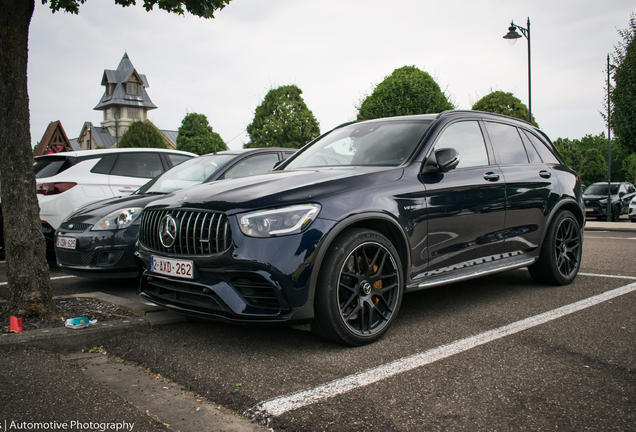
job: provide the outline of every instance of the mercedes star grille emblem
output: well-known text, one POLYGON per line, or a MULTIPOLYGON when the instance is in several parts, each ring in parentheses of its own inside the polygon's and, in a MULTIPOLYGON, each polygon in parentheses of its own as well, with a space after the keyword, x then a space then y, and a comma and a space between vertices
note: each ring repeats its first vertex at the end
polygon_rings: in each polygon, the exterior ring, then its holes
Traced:
POLYGON ((163 246, 167 248, 171 248, 174 244, 176 239, 176 235, 177 229, 175 219, 171 216, 167 215, 162 218, 159 228, 159 238, 163 246))

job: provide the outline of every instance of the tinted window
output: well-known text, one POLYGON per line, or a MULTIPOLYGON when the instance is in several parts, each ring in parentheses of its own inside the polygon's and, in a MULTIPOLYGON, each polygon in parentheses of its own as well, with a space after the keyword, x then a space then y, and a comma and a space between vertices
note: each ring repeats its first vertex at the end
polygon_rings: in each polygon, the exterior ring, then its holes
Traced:
MULTIPOLYGON (((607 183, 597 183, 599 184, 594 184, 590 186, 585 190, 584 194, 587 195, 604 195, 604 196, 608 195, 608 187, 607 183)), ((619 190, 619 184, 612 184, 610 190, 610 195, 617 195, 619 190)))
POLYGON ((627 187, 627 193, 630 194, 634 193, 636 192, 636 188, 632 185, 630 183, 627 187))
POLYGON ((528 136, 524 133, 520 133, 529 160, 531 164, 537 163, 541 163, 542 161, 534 146, 532 144, 527 137, 528 136))
POLYGON ((163 169, 159 155, 155 153, 120 153, 110 175, 115 175, 131 177, 152 178, 162 173, 163 169))
POLYGON ((172 164, 172 166, 175 166, 191 158, 191 156, 176 154, 169 154, 171 153, 167 154, 167 155, 170 160, 172 164))
POLYGON ((465 121, 452 124, 444 130, 435 145, 435 150, 446 148, 454 148, 460 154, 460 161, 457 168, 488 165, 489 161, 482 132, 478 122, 474 121, 465 121))
POLYGON ((102 157, 98 163, 91 169, 91 173, 105 174, 109 174, 117 158, 117 154, 109 154, 102 157))
POLYGON ((551 150, 549 149, 545 143, 532 133, 525 131, 523 131, 527 137, 528 137, 539 154, 544 162, 547 163, 560 164, 559 160, 555 157, 551 150))
POLYGON ((66 157, 51 157, 39 158, 35 161, 34 166, 35 178, 44 178, 56 175, 65 170, 69 168, 72 164, 70 160, 66 157))
POLYGON ((500 123, 486 122, 487 130, 494 148, 498 164, 502 165, 515 164, 528 164, 528 157, 518 131, 516 127, 500 123))
POLYGON ((270 153, 261 155, 254 156, 242 161, 226 172, 225 177, 227 179, 245 177, 247 176, 265 173, 273 169, 274 165, 278 162, 278 153, 270 153))

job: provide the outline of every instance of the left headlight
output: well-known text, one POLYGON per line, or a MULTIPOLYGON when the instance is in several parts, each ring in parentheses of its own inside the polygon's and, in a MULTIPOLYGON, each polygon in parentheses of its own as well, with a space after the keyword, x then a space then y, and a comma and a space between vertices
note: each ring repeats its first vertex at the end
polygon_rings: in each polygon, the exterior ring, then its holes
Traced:
POLYGON ((305 231, 316 218, 320 211, 321 207, 317 204, 306 204, 253 212, 237 215, 239 226, 243 234, 252 237, 264 238, 268 237, 289 235, 299 233, 305 231))
POLYGON ((90 230, 108 230, 123 229, 132 225, 135 220, 139 217, 143 209, 144 208, 128 208, 115 211, 102 218, 90 230))

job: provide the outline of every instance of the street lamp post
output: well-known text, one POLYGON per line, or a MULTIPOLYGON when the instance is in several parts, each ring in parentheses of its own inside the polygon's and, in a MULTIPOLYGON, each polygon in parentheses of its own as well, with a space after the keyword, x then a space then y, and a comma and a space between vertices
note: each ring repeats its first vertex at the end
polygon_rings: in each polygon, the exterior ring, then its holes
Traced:
POLYGON ((507 41, 513 46, 520 37, 522 36, 515 30, 519 29, 523 35, 527 39, 528 45, 528 112, 528 121, 532 124, 532 116, 531 93, 531 50, 530 27, 530 21, 528 16, 527 23, 527 28, 524 28, 511 22, 508 33, 502 38, 509 40, 507 41))
POLYGON ((610 71, 611 67, 610 62, 610 57, 608 53, 607 58, 607 86, 608 92, 607 96, 608 110, 607 120, 608 126, 608 174, 607 207, 607 222, 611 221, 611 167, 611 135, 610 118, 611 114, 610 93, 610 71))

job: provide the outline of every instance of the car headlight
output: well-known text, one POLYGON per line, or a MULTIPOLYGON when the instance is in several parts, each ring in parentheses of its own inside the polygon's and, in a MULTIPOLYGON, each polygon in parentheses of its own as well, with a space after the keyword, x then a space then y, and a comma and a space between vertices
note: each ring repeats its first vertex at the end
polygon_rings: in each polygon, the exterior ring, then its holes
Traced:
POLYGON ((239 226, 243 234, 252 237, 264 238, 268 237, 289 235, 299 233, 305 231, 316 218, 321 208, 319 204, 307 204, 305 205, 297 205, 275 209, 252 212, 240 215, 237 215, 239 226))
POLYGON ((101 219, 90 230, 108 230, 123 229, 131 226, 136 219, 141 215, 143 208, 129 208, 125 209, 121 209, 113 212, 101 219))
POLYGON ((601 204, 607 204, 607 199, 600 199, 599 202, 601 204))

